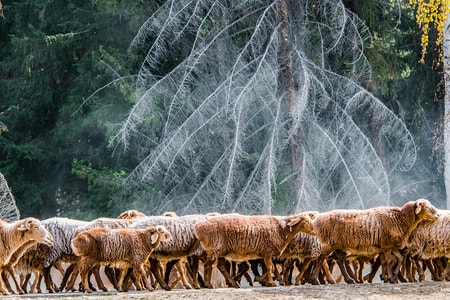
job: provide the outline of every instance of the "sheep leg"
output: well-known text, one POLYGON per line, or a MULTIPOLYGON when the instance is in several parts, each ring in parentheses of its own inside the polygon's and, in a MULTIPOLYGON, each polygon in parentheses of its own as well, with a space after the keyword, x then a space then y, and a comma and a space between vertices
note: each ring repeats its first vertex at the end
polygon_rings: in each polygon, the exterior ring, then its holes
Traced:
POLYGON ((40 293, 42 292, 40 286, 41 288, 41 284, 43 277, 43 273, 39 271, 35 271, 37 272, 34 272, 35 276, 35 278, 31 287, 30 291, 33 291, 29 293, 40 293))
MULTIPOLYGON (((4 295, 8 295, 7 289, 6 291, 4 288, 5 284, 3 278, 3 276, 0 276, 0 293, 2 293, 4 295)), ((2 268, 1 266, 0 271, 3 275, 4 270, 3 266, 2 268)))
POLYGON ((172 270, 174 265, 176 265, 179 260, 171 260, 166 263, 165 268, 164 281, 168 283, 169 281, 171 270, 172 270))
POLYGON ((282 278, 277 266, 277 263, 273 262, 273 274, 276 280, 280 282, 282 281, 282 278))
POLYGON ((211 281, 212 269, 213 265, 217 259, 213 256, 208 254, 205 262, 204 265, 204 279, 205 287, 209 289, 212 289, 211 281))
POLYGON ((414 261, 418 275, 418 281, 420 282, 424 281, 425 277, 425 272, 420 260, 419 259, 415 259, 414 261))
POLYGON ((253 281, 248 273, 249 269, 250 271, 250 266, 248 261, 245 261, 238 264, 238 271, 237 275, 232 278, 237 282, 241 282, 240 281, 243 275, 245 277, 250 286, 253 286, 253 281))
POLYGON ((61 292, 65 287, 66 291, 75 291, 74 287, 75 281, 79 273, 79 263, 75 264, 71 264, 68 268, 64 277, 63 278, 60 288, 61 292), (66 284, 64 284, 64 281, 67 281, 67 276, 68 278, 70 274, 70 278, 66 284))
POLYGON ((354 279, 351 278, 347 270, 345 261, 346 253, 342 251, 338 250, 335 251, 337 257, 336 261, 340 269, 346 283, 349 284, 355 284, 355 283, 354 279))
POLYGON ((404 257, 403 256, 398 250, 394 250, 392 253, 396 258, 397 259, 397 263, 395 267, 394 269, 393 267, 392 273, 390 278, 390 282, 393 283, 397 282, 397 281, 399 277, 400 269, 404 261, 404 257))
MULTIPOLYGON (((302 280, 303 280, 304 274, 308 268, 312 260, 313 259, 308 258, 303 260, 303 263, 299 264, 301 263, 296 264, 297 268, 299 272, 295 279, 295 285, 300 285, 302 280)), ((286 283, 286 278, 285 281, 286 283)), ((290 285, 290 282, 289 283, 290 285)))
POLYGON ((322 250, 320 255, 311 273, 311 284, 315 285, 319 285, 320 283, 319 278, 319 274, 321 270, 324 261, 326 260, 333 250, 329 245, 322 245, 322 250))
POLYGON ((164 290, 169 291, 171 290, 170 286, 166 283, 162 277, 161 273, 162 267, 161 263, 156 259, 152 258, 150 258, 150 260, 151 270, 157 281, 164 290))
POLYGON ((190 260, 188 256, 188 261, 186 264, 186 268, 192 278, 192 284, 195 289, 200 289, 203 284, 204 287, 204 283, 203 280, 199 274, 199 263, 200 259, 196 254, 192 256, 190 260))
POLYGON ((264 257, 264 262, 266 266, 266 272, 264 276, 266 277, 266 282, 265 286, 270 287, 275 287, 276 285, 274 281, 273 282, 272 272, 274 268, 273 262, 271 256, 268 256, 264 257))
POLYGON ((11 266, 7 266, 7 269, 12 278, 14 283, 16 287, 17 292, 20 294, 24 294, 25 293, 23 289, 21 287, 18 281, 17 282, 17 277, 13 267, 11 266))
POLYGON ((435 267, 435 274, 437 275, 432 279, 436 281, 440 281, 444 280, 444 272, 445 268, 442 263, 441 258, 436 258, 432 259, 433 264, 435 267))
POLYGON ((393 255, 392 251, 388 250, 389 251, 382 252, 380 255, 382 266, 382 278, 385 283, 389 282, 391 283, 395 283, 396 279, 394 275, 394 267, 397 262, 397 258, 395 254, 393 255))
POLYGON ((405 258, 405 268, 406 274, 405 274, 408 281, 409 282, 415 282, 415 276, 413 276, 413 272, 412 259, 410 255, 407 255, 405 258))
MULTIPOLYGON (((66 271, 65 272, 61 282, 59 290, 62 291, 65 289, 68 290, 74 291, 73 288, 74 283, 75 279, 72 280, 72 276, 74 269, 77 264, 70 264, 66 271), (71 285, 69 283, 72 281, 73 281, 71 285), (69 276, 70 276, 70 280, 69 281, 69 276)), ((78 275, 78 268, 75 276, 78 275)))
MULTIPOLYGON (((123 282, 126 274, 127 273, 127 269, 121 269, 119 273, 121 273, 120 274, 117 285, 117 290, 120 292, 124 292, 123 286, 123 282)), ((135 284, 137 287, 139 283, 138 282, 137 284, 135 279, 135 284)))
POLYGON ((366 275, 363 278, 365 282, 367 280, 371 284, 378 270, 381 265, 381 260, 379 256, 375 259, 375 260, 371 265, 371 269, 370 273, 366 275))
POLYGON ((53 288, 53 282, 51 276, 51 272, 50 274, 51 268, 52 266, 50 265, 49 267, 45 267, 43 268, 44 280, 46 288, 49 294, 50 293, 54 293, 55 291, 53 288))
POLYGON ((29 273, 25 275, 25 276, 21 274, 20 277, 20 282, 22 290, 24 290, 25 293, 27 293, 27 288, 28 282, 31 276, 31 274, 29 273))
POLYGON ((218 260, 217 267, 224 277, 228 286, 230 287, 239 288, 240 286, 238 282, 233 279, 228 271, 228 270, 227 266, 229 262, 224 258, 219 258, 218 260))
POLYGON ((336 284, 336 281, 331 273, 331 271, 328 264, 327 260, 324 260, 323 264, 322 262, 322 268, 324 272, 328 283, 332 284, 336 284))
POLYGON ((147 290, 152 291, 154 290, 147 278, 143 263, 139 263, 139 265, 134 267, 135 275, 137 279, 138 282, 140 277, 142 279, 147 290))
POLYGON ((280 281, 280 285, 283 285, 288 286, 292 284, 292 275, 295 263, 296 260, 292 258, 288 258, 290 259, 286 259, 283 265, 282 270, 282 280, 280 281))
POLYGON ((5 287, 9 294, 15 294, 15 292, 11 287, 10 282, 9 284, 9 279, 6 272, 7 268, 5 265, 5 268, 1 274, 1 276, 5 285, 5 287))
POLYGON ((79 264, 79 270, 81 281, 84 287, 85 292, 90 293, 92 293, 92 289, 90 288, 89 281, 89 272, 91 267, 95 265, 95 261, 90 259, 87 257, 82 257, 78 264, 79 264))
MULTIPOLYGON (((122 288, 125 290, 129 290, 131 286, 135 281, 135 276, 134 276, 132 268, 127 268, 129 269, 126 269, 126 273, 122 284, 122 288)), ((110 272, 114 272, 113 273, 114 281, 113 287, 117 290, 118 290, 118 281, 120 277, 121 271, 120 269, 116 268, 112 269, 110 269, 110 272)), ((125 273, 125 270, 123 270, 124 271, 125 273)))
POLYGON ((192 289, 191 285, 187 282, 186 275, 185 266, 184 268, 183 260, 178 260, 175 265, 176 268, 179 274, 179 276, 181 279, 182 284, 185 289, 192 289))
POLYGON ((110 266, 105 266, 104 268, 104 272, 109 281, 115 289, 116 287, 117 289, 117 282, 115 274, 114 268, 108 267, 110 266))
POLYGON ((92 272, 97 283, 98 288, 105 292, 107 291, 107 289, 104 284, 101 278, 100 273, 100 266, 98 265, 94 267, 93 266, 92 272))

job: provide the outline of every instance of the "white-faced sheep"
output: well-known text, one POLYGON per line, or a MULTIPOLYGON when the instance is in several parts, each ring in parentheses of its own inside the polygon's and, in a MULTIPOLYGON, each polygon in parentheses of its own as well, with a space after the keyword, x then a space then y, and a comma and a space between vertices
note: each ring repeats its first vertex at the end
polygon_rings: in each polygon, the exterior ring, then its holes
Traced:
POLYGON ((149 258, 152 251, 159 246, 160 241, 171 239, 171 233, 163 226, 151 226, 145 229, 118 229, 96 228, 84 231, 80 233, 73 239, 71 243, 74 253, 80 257, 79 265, 81 280, 84 286, 86 292, 92 292, 88 284, 88 270, 98 265, 108 265, 116 267, 122 270, 117 286, 119 291, 124 291, 122 286, 127 268, 132 268, 136 279, 135 283, 138 290, 143 289, 140 285, 140 279, 144 281, 145 288, 149 290, 153 290, 146 277, 144 268, 144 264, 149 258))
MULTIPOLYGON (((27 218, 12 223, 0 222, 0 272, 3 273, 10 260, 12 255, 23 245, 31 240, 34 240, 39 243, 43 243, 51 246, 53 242, 53 237, 44 227, 38 219, 32 218, 27 218)), ((4 282, 0 277, 0 292, 4 295, 8 294, 4 287, 4 282)))
POLYGON ((401 262, 402 258, 399 250, 405 247, 410 233, 424 220, 437 221, 439 214, 436 209, 428 200, 420 199, 408 202, 401 207, 379 207, 363 210, 338 210, 322 213, 314 220, 314 231, 322 244, 322 252, 313 271, 313 284, 319 284, 318 276, 322 262, 333 252, 338 256, 337 262, 346 283, 355 283, 346 270, 344 264, 345 256, 352 254, 370 256, 380 254, 382 262, 384 279, 395 283, 398 270, 389 269, 392 254, 401 262))
POLYGON ((247 216, 234 214, 217 216, 198 223, 195 227, 195 233, 201 245, 206 253, 206 260, 204 264, 204 278, 206 287, 212 288, 211 281, 211 275, 213 264, 218 260, 217 266, 225 277, 227 284, 236 287, 240 287, 237 283, 229 274, 223 263, 225 259, 232 261, 243 261, 263 258, 267 271, 264 275, 266 286, 275 286, 272 276, 273 265, 272 259, 281 255, 288 244, 296 235, 300 231, 308 233, 312 233, 313 229, 311 217, 306 213, 296 215, 283 217, 264 215, 247 216))

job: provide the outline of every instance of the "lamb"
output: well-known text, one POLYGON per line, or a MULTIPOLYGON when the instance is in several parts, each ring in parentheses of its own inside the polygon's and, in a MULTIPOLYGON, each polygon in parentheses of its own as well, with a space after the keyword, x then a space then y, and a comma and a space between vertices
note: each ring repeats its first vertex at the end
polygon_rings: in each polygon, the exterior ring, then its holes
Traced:
POLYGON ((395 282, 398 271, 387 267, 391 259, 392 253, 399 261, 403 260, 399 250, 406 246, 410 234, 423 220, 435 221, 439 218, 439 214, 435 207, 426 199, 418 199, 408 202, 401 207, 379 207, 363 210, 336 210, 320 214, 314 221, 314 232, 322 244, 322 250, 317 264, 313 270, 313 284, 319 284, 318 276, 322 262, 334 251, 337 256, 337 262, 346 283, 355 283, 346 270, 344 265, 345 255, 360 255, 372 257, 380 253, 383 269, 382 273, 385 281, 395 282))
MULTIPOLYGON (((120 214, 117 219, 113 218, 99 218, 86 223, 76 228, 73 233, 74 237, 79 233, 89 229, 98 228, 102 228, 117 229, 126 228, 134 221, 146 215, 142 214, 136 210, 130 210, 120 214)), ((66 272, 61 283, 59 290, 64 290, 65 287, 67 291, 68 290, 73 290, 73 286, 75 282, 78 272, 77 261, 74 262, 72 258, 72 264, 66 272), (67 283, 69 274, 71 277, 67 283)), ((94 269, 93 272, 97 282, 98 286, 101 290, 105 291, 107 290, 102 281, 98 269, 94 269)), ((114 285, 115 282, 111 276, 108 276, 114 285)))
POLYGON ((216 216, 204 221, 199 222, 195 227, 195 233, 201 245, 206 253, 206 260, 204 264, 204 280, 207 288, 212 288, 211 281, 211 276, 213 264, 218 261, 217 266, 224 276, 228 284, 235 287, 239 287, 239 284, 229 275, 224 263, 226 259, 233 261, 243 261, 263 258, 267 271, 263 276, 265 277, 266 286, 275 286, 271 273, 273 269, 272 258, 281 255, 288 244, 296 235, 300 231, 308 233, 313 233, 312 219, 307 212, 295 215, 282 217, 267 215, 260 215, 250 216, 234 214, 216 216))
POLYGON ((122 285, 127 269, 131 267, 136 278, 135 284, 137 289, 141 290, 140 280, 142 279, 147 290, 153 290, 147 279, 144 268, 144 264, 148 259, 153 250, 158 247, 161 241, 171 240, 171 233, 163 226, 158 225, 157 227, 151 226, 145 229, 118 229, 96 228, 87 230, 80 233, 72 240, 71 245, 74 253, 81 258, 79 262, 80 276, 86 292, 92 292, 88 284, 88 271, 93 267, 100 265, 110 265, 122 269, 121 275, 118 281, 117 286, 119 291, 123 291, 122 285))
MULTIPOLYGON (((34 240, 39 243, 43 243, 47 245, 52 245, 53 241, 52 235, 44 227, 38 219, 32 218, 27 218, 11 223, 0 221, 0 272, 3 273, 9 262, 13 254, 23 245, 27 243, 31 240, 34 240)), ((3 295, 7 295, 8 293, 4 288, 4 282, 0 275, 0 291, 3 295)))

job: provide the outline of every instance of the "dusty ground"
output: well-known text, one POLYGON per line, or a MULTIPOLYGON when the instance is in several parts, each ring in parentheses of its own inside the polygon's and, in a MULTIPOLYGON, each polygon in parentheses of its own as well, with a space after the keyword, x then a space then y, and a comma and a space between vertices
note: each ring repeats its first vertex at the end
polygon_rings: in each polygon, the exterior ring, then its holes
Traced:
POLYGON ((115 300, 133 299, 136 300, 171 299, 175 300, 184 299, 207 300, 207 299, 224 300, 264 299, 267 300, 275 299, 279 300, 288 299, 331 299, 335 300, 342 299, 419 299, 429 300, 444 299, 450 299, 450 283, 442 282, 429 282, 415 283, 387 284, 381 283, 350 285, 343 284, 314 286, 310 285, 300 286, 267 288, 258 286, 253 288, 247 287, 238 289, 228 288, 221 288, 210 290, 205 289, 199 290, 191 290, 177 289, 170 291, 157 290, 152 292, 137 292, 117 293, 113 291, 105 293, 96 293, 88 294, 76 293, 31 295, 27 295, 11 297, 1 297, 5 299, 47 299, 51 298, 60 299, 115 300))

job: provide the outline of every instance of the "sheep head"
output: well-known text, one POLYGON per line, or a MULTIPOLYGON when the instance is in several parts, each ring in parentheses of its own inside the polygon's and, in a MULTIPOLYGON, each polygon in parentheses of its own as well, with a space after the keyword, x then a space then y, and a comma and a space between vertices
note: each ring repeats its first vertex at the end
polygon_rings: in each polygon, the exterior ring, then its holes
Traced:
POLYGON ((167 229, 166 227, 161 225, 157 225, 154 232, 151 235, 151 243, 154 244, 155 244, 161 241, 167 241, 172 239, 172 235, 171 234, 167 229))
POLYGON ((423 220, 436 221, 440 216, 440 215, 437 209, 426 199, 418 199, 414 201, 415 207, 415 211, 414 209, 417 218, 421 220, 423 220))
POLYGON ((311 216, 310 217, 310 212, 304 212, 306 213, 302 213, 288 217, 287 221, 287 225, 290 229, 291 232, 297 233, 300 231, 313 235, 314 235, 314 229, 311 216))
POLYGON ((23 232, 25 238, 29 240, 35 240, 36 242, 45 244, 49 246, 53 246, 53 238, 51 234, 44 227, 38 219, 32 218, 31 217, 23 220, 19 221, 18 231, 23 232))

